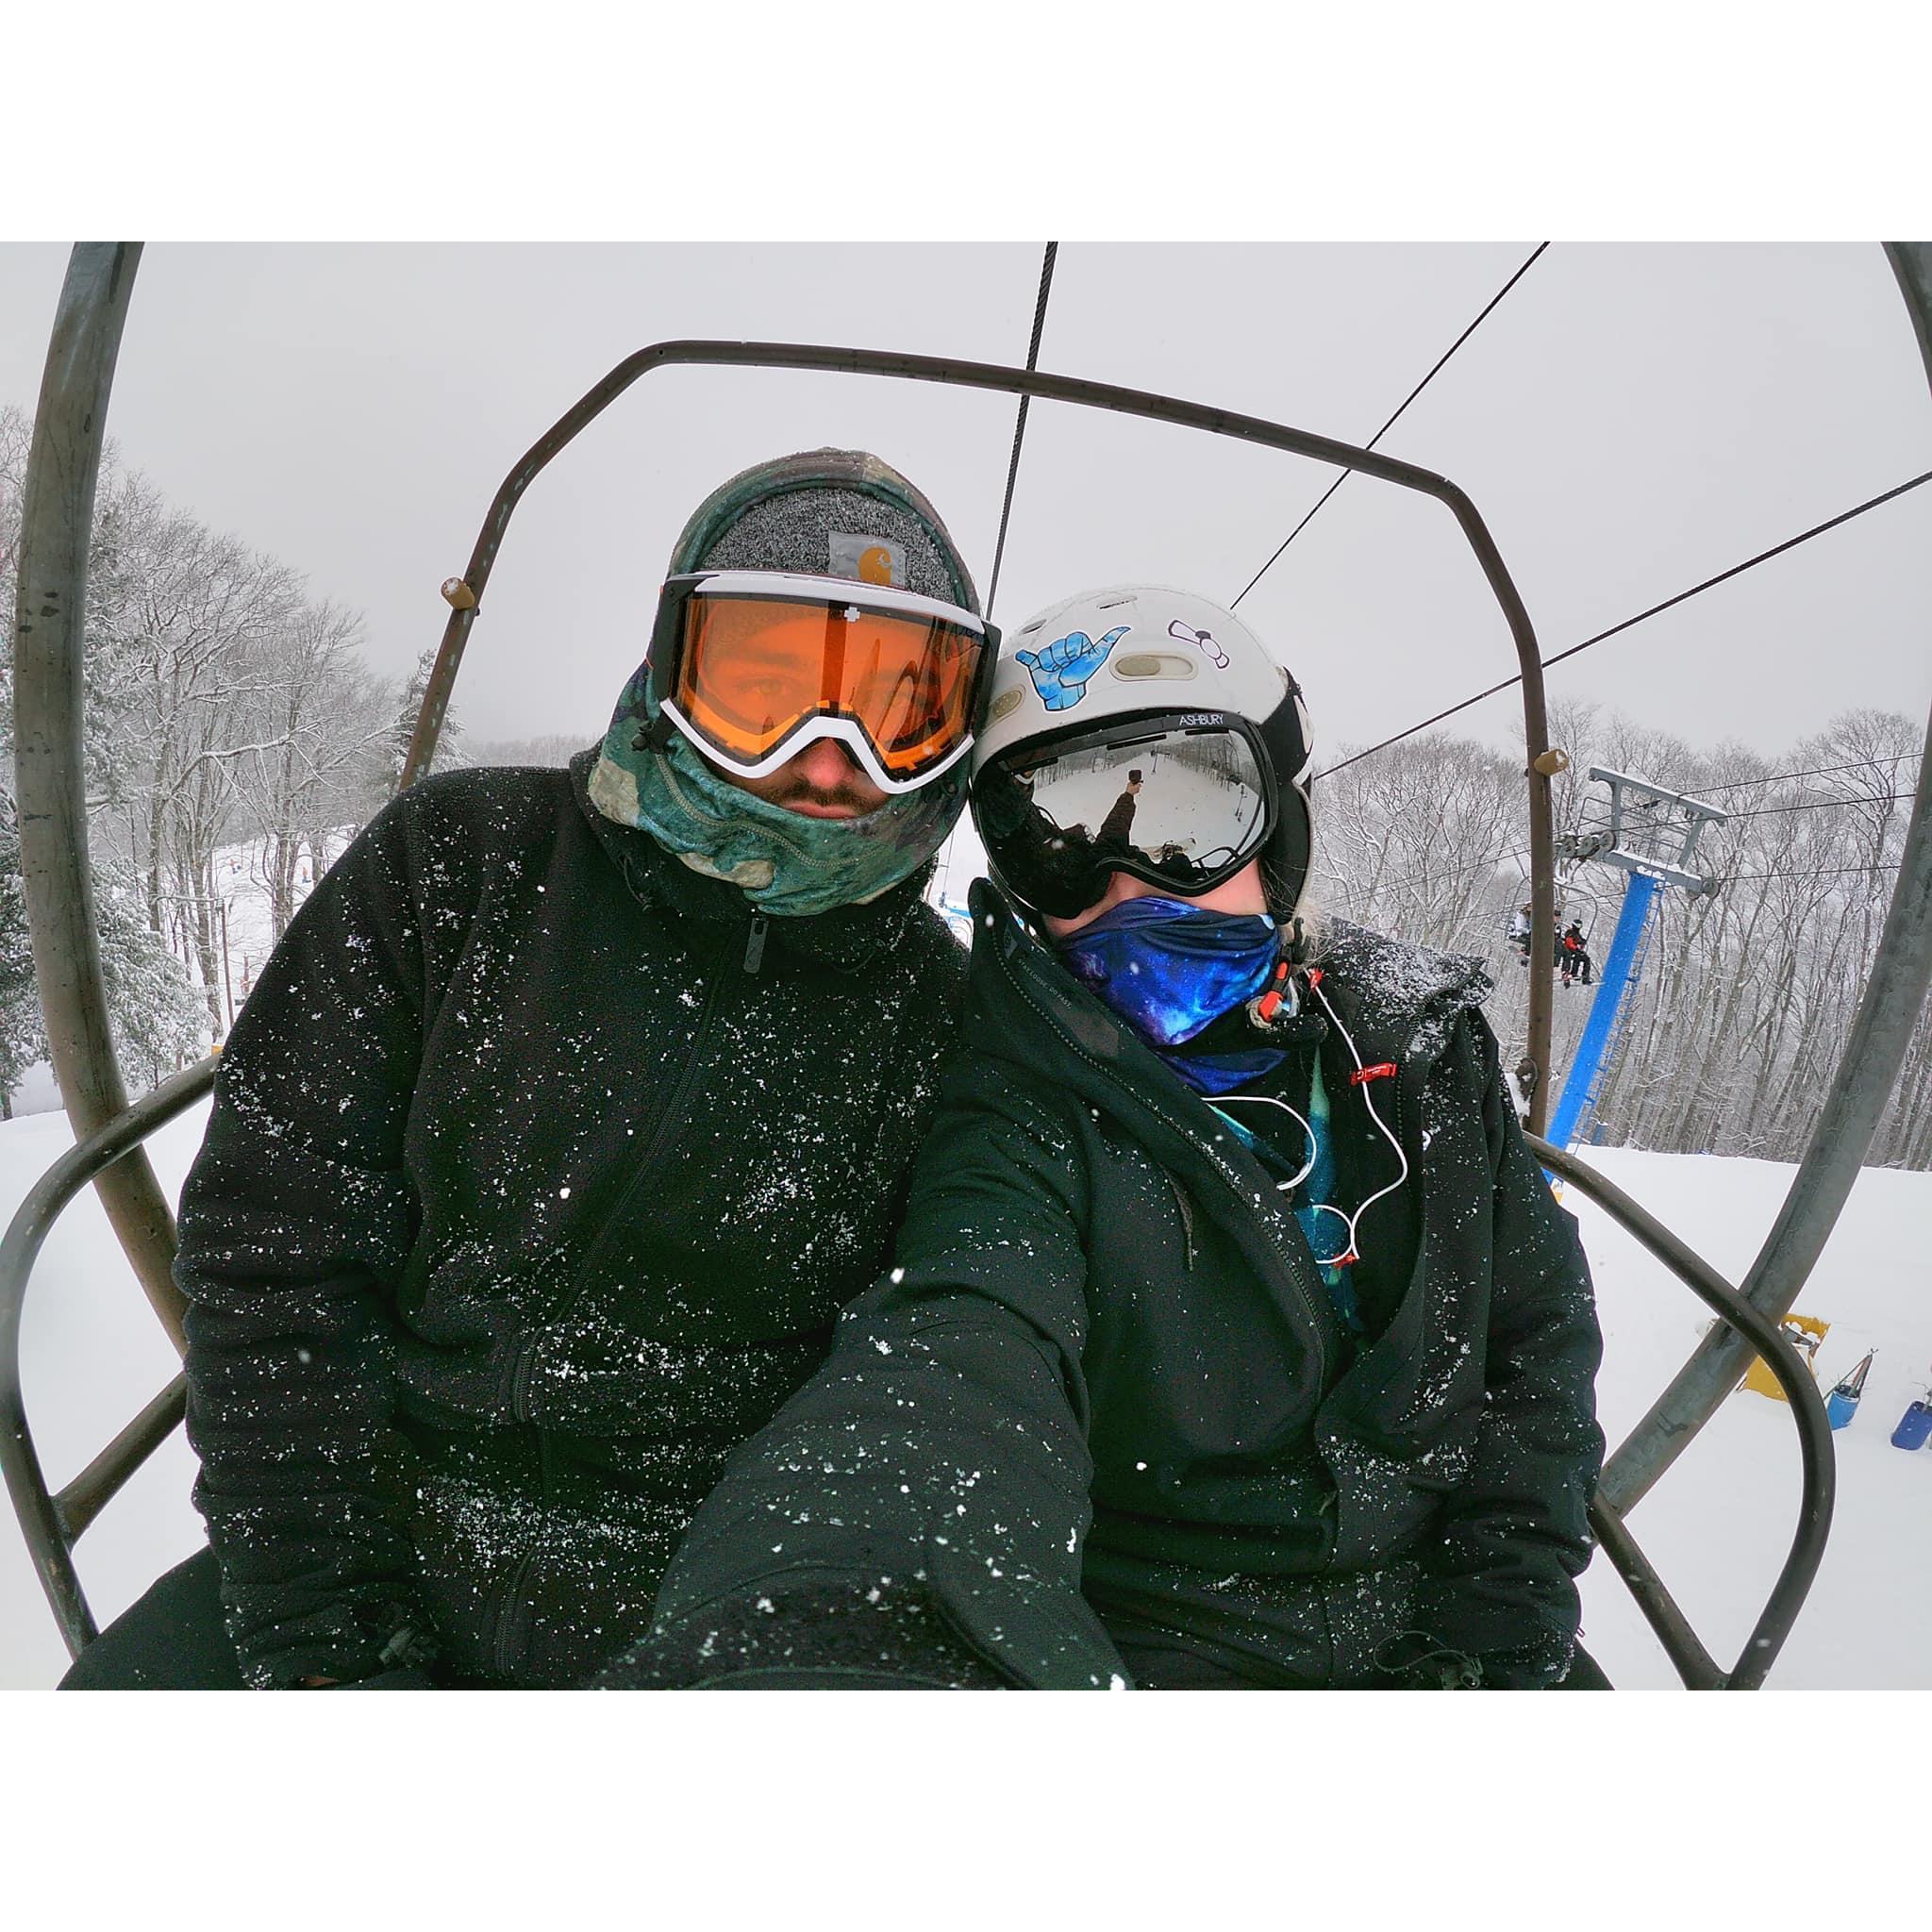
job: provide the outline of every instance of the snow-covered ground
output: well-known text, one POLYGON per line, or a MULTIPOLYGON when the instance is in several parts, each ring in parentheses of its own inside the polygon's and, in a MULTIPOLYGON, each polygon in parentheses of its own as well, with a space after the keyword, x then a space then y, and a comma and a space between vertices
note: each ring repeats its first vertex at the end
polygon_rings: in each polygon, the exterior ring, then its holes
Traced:
MULTIPOLYGON (((1831 1323, 1818 1357, 1819 1381, 1828 1388, 1870 1348, 1878 1350, 1855 1420, 1835 1435, 1839 1488, 1831 1539, 1817 1580, 1770 1681, 1784 1688, 1932 1688, 1932 1449, 1907 1454, 1888 1441, 1906 1406, 1932 1381, 1932 1174, 1866 1169, 1794 1310, 1831 1323)), ((1737 1661, 1795 1530, 1800 1462, 1796 1431, 1787 1405, 1744 1390, 1733 1395, 1630 1517, 1630 1529, 1722 1667, 1737 1661)), ((1607 1344, 1598 1407, 1612 1446, 1625 1437, 1690 1351, 1709 1318, 1702 1303, 1573 1189, 1565 1202, 1578 1216, 1595 1276, 1607 1344)), ((1784 1198, 1794 1168, 1780 1162, 1595 1149, 1588 1158, 1735 1282, 1741 1278, 1784 1198)), ((1584 1578, 1585 1641, 1619 1686, 1674 1686, 1677 1680, 1621 1581, 1601 1556, 1584 1578)))
MULTIPOLYGON (((30 1282, 22 1325, 22 1373, 27 1417, 43 1467, 56 1488, 71 1478, 178 1372, 179 1362, 150 1312, 91 1187, 75 1199, 53 1228, 30 1282)), ((97 1621, 104 1624, 135 1599, 159 1573, 193 1551, 201 1541, 199 1519, 189 1500, 195 1462, 178 1428, 112 1503, 77 1548, 79 1570, 97 1621)), ((0 1519, 0 1689, 52 1684, 67 1667, 64 1648, 9 1509, 0 1519)), ((0 1124, 0 1215, 10 1218, 31 1185, 74 1141, 64 1112, 51 1112, 0 1124)), ((206 1126, 208 1103, 202 1102, 146 1143, 157 1174, 170 1199, 176 1199, 206 1126)))
MULTIPOLYGON (((1832 1323, 1819 1363, 1827 1383, 1874 1345, 1878 1351, 1857 1420, 1838 1436, 1840 1486, 1835 1529, 1819 1580, 1771 1679, 1780 1688, 1932 1688, 1932 1449, 1907 1455, 1889 1445, 1890 1428, 1932 1372, 1932 1174, 1867 1170, 1799 1307, 1832 1323)), ((1797 1491, 1797 1437, 1784 1405, 1743 1391, 1732 1399, 1632 1517, 1632 1529, 1722 1664, 1734 1661, 1790 1541, 1797 1491)), ((175 1373, 172 1353, 150 1318, 91 1191, 70 1207, 42 1254, 25 1313, 23 1346, 28 1416, 55 1483, 64 1481, 175 1373)), ((1707 1318, 1701 1303, 1572 1191, 1596 1275, 1607 1347, 1599 1402, 1611 1442, 1621 1441, 1694 1343, 1707 1318)), ((1789 1184, 1790 1168, 1764 1162, 1611 1151, 1599 1151, 1600 1166, 1735 1280, 1748 1264, 1789 1184)), ((189 1494, 193 1462, 178 1431, 81 1541, 79 1566, 97 1616, 105 1623, 201 1540, 189 1494)), ((65 1656, 13 1523, 0 1515, 0 1688, 51 1685, 64 1669, 65 1656)), ((1620 1687, 1674 1687, 1677 1680, 1619 1580, 1600 1559, 1584 1580, 1586 1641, 1620 1687)), ((0 1125, 0 1216, 8 1217, 35 1178, 70 1144, 64 1116, 48 1113, 0 1125)), ((204 1105, 149 1143, 163 1187, 176 1193, 204 1128, 204 1105)))

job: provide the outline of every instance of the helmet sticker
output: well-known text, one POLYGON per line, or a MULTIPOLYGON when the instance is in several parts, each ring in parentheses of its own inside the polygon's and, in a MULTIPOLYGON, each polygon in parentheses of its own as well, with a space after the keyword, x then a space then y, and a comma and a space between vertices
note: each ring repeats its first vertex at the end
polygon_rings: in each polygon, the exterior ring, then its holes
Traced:
POLYGON ((834 531, 828 534, 829 575, 870 583, 907 587, 905 545, 875 536, 834 531))
POLYGON ((1076 706, 1087 693, 1089 681, 1131 626, 1123 625, 1110 630, 1096 643, 1081 631, 1073 631, 1036 653, 1021 649, 1015 659, 1028 669, 1037 691, 1048 711, 1058 711, 1076 706))
POLYGON ((1224 649, 1209 631, 1195 629, 1175 619, 1170 624, 1168 636, 1177 641, 1194 643, 1203 651, 1217 669, 1228 669, 1230 661, 1224 649))

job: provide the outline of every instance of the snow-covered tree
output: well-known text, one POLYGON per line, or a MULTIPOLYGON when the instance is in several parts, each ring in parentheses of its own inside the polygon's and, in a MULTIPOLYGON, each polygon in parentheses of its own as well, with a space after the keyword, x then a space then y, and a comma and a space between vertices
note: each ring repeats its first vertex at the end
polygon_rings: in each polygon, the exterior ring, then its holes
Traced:
MULTIPOLYGON (((1707 797, 1732 816, 1702 834, 1696 861, 1720 881, 1716 894, 1659 893, 1641 970, 1628 993, 1595 1118, 1608 1142, 1794 1159, 1804 1149, 1870 970, 1901 853, 1923 734, 1915 721, 1888 712, 1848 711, 1774 758, 1733 743, 1700 751, 1674 736, 1586 706, 1553 706, 1550 734, 1573 760, 1552 788, 1557 835, 1592 830, 1607 821, 1605 795, 1586 775, 1592 763, 1646 776, 1672 791, 1707 797)), ((1496 986, 1489 1014, 1507 1048, 1523 1041, 1528 976, 1505 935, 1510 912, 1527 897, 1527 821, 1520 759, 1437 732, 1344 768, 1316 789, 1318 875, 1330 908, 1409 940, 1484 957, 1496 986)), ((1932 1011, 1915 1031, 1872 1152, 1875 1162, 1932 1166, 1932 1011)), ((1589 863, 1559 874, 1559 917, 1581 922, 1600 964, 1618 918, 1624 874, 1589 863)), ((1557 1079, 1572 1060, 1592 996, 1574 987, 1557 1000, 1552 1047, 1557 1079)))
POLYGON ((128 867, 113 866, 96 872, 95 886, 99 943, 117 1058, 130 1091, 153 1085, 208 1051, 208 1008, 179 961, 147 924, 140 884, 128 867))
POLYGON ((11 1118, 11 1095, 29 1067, 45 1056, 46 1047, 29 941, 15 815, 10 798, 0 792, 0 1118, 11 1118))
POLYGON ((386 755, 390 723, 382 691, 359 656, 360 619, 349 610, 327 603, 304 606, 289 626, 262 654, 261 693, 252 748, 230 767, 232 781, 249 827, 259 836, 258 877, 269 892, 274 938, 278 940, 295 910, 298 869, 306 853, 313 876, 327 866, 329 835, 345 824, 358 824, 381 801, 369 798, 371 774, 386 755))
MULTIPOLYGON (((386 766, 387 792, 392 792, 401 776, 440 646, 425 646, 398 695, 389 736, 389 754, 386 766)), ((463 732, 452 708, 445 712, 429 769, 434 773, 465 763, 458 752, 463 732)))
POLYGON ((602 723, 578 734, 551 734, 525 740, 469 742, 451 762, 461 766, 559 768, 566 766, 575 756, 603 736, 602 723))

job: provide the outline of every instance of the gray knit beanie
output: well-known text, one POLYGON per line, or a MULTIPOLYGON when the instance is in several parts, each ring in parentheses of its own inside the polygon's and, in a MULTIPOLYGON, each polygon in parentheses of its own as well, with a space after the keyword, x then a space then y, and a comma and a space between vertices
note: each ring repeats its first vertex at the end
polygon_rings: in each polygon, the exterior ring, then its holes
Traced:
POLYGON ((897 471, 871 454, 823 448, 752 466, 720 487, 695 510, 675 546, 667 575, 711 569, 787 571, 889 583, 976 611, 980 608, 970 572, 930 502, 897 471))

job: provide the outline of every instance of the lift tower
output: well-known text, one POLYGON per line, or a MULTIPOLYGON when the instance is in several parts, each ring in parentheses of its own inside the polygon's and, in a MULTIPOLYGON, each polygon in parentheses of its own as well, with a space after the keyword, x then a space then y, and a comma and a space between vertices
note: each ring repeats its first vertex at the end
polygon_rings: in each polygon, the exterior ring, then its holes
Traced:
POLYGON ((1627 884, 1608 953, 1600 969, 1591 1008, 1552 1119, 1549 1138, 1558 1148, 1572 1146, 1593 1113, 1641 965, 1658 886, 1674 885, 1694 895, 1716 891, 1717 880, 1690 869, 1697 839, 1707 824, 1723 824, 1728 815, 1707 803, 1657 787, 1637 776, 1591 766, 1588 778, 1610 787, 1610 818, 1607 827, 1556 841, 1558 861, 1603 863, 1624 871, 1627 884))

